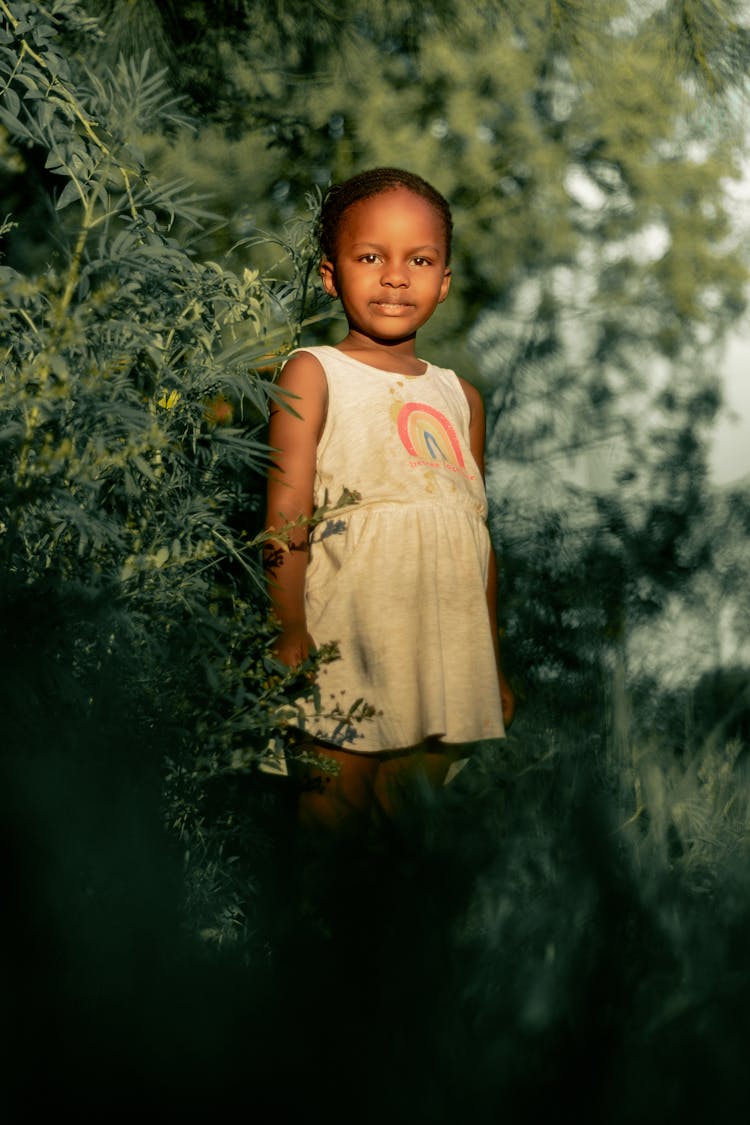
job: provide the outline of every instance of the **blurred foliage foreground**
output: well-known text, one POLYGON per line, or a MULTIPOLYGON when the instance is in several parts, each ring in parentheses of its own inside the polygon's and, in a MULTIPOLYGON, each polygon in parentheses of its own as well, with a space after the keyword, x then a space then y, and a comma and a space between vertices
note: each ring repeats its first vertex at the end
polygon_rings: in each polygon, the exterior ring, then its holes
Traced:
MULTIPOLYGON (((745 942, 750 915, 746 677, 707 679, 695 695, 627 681, 620 596, 613 611, 615 517, 577 553, 549 515, 527 538, 505 537, 510 663, 528 697, 506 746, 484 752, 441 797, 415 796, 414 817, 334 856, 294 834, 291 790, 254 768, 269 743, 285 739, 278 710, 300 686, 271 660, 259 555, 265 419, 276 393, 270 374, 304 327, 311 256, 305 224, 287 231, 284 281, 198 256, 189 238, 213 221, 184 184, 151 178, 138 148, 139 134, 179 125, 179 108, 161 77, 128 62, 96 73, 64 50, 71 36, 97 36, 96 24, 76 6, 0 2, 0 120, 5 165, 52 187, 43 213, 50 260, 39 273, 0 266, 0 620, 5 872, 3 987, 6 1017, 4 1108, 18 1120, 47 1105, 100 1114, 104 1107, 158 1108, 203 1116, 232 1107, 359 1121, 537 1120, 549 1100, 580 1120, 623 1122, 734 1112, 742 1103, 750 981, 745 942)), ((745 569, 740 556, 722 572, 732 593, 745 569)), ((747 533, 747 500, 737 495, 731 517, 747 533)), ((691 557, 700 561, 708 541, 690 529, 691 557)))

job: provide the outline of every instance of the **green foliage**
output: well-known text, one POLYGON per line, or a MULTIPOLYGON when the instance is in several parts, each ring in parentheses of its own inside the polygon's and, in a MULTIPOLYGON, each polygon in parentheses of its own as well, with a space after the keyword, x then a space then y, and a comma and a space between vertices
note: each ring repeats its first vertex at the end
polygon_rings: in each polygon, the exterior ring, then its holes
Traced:
POLYGON ((0 278, 0 693, 5 741, 0 766, 10 883, 4 953, 17 1050, 6 1096, 28 1114, 53 1088, 57 1107, 97 1108, 118 1088, 124 1105, 213 1114, 242 1107, 308 1116, 322 1101, 348 1120, 539 1120, 553 1101, 607 1122, 715 1116, 715 1097, 744 1113, 745 1015, 750 992, 743 935, 748 925, 747 489, 716 497, 705 488, 704 439, 718 404, 714 346, 742 305, 745 273, 720 187, 740 152, 733 101, 748 58, 742 6, 728 3, 494 3, 446 11, 439 5, 302 4, 0 3, 0 175, 9 205, 0 278), (503 752, 487 747, 445 792, 416 803, 415 818, 332 856, 295 842, 287 789, 267 786, 254 765, 267 746, 288 740, 282 710, 305 684, 271 661, 260 564, 263 433, 277 357, 301 338, 327 332, 328 309, 313 296, 310 228, 301 203, 314 188, 375 159, 417 167, 457 201, 457 286, 428 347, 483 379, 489 403, 493 525, 501 552, 505 658, 525 697, 503 752), (222 958, 196 954, 196 931, 222 958), (165 817, 178 862, 162 852, 165 817), (183 117, 198 106, 203 118, 196 134, 183 117), (335 1051, 329 1077, 315 1044, 335 1051))
MULTIPOLYGON (((78 704, 61 721, 55 739, 98 738, 107 742, 120 715, 128 713, 135 737, 169 768, 167 819, 190 857, 189 878, 199 882, 217 861, 232 830, 220 821, 204 834, 203 781, 252 770, 269 745, 283 738, 279 709, 307 683, 273 661, 261 563, 262 481, 270 454, 263 440, 269 402, 279 397, 268 376, 299 331, 304 299, 293 273, 309 260, 307 226, 299 224, 282 248, 292 259, 292 282, 263 282, 256 271, 198 257, 175 230, 196 230, 211 216, 183 181, 162 183, 150 175, 138 145, 142 130, 173 127, 182 118, 162 73, 128 61, 96 75, 63 51, 61 28, 94 37, 89 51, 96 51, 97 32, 73 4, 59 3, 48 12, 37 5, 3 5, 0 38, 2 126, 26 170, 43 163, 46 205, 45 260, 40 271, 0 266, 2 355, 0 390, 0 542, 4 659, 11 750, 22 755, 51 737, 62 684, 47 678, 49 665, 60 665, 78 704), (35 697, 44 713, 32 721, 16 701, 35 697)), ((225 904, 217 893, 205 909, 235 918, 242 907, 225 904)), ((228 899, 248 895, 240 869, 228 899)))
MULTIPOLYGON (((574 513, 566 550, 576 550, 580 570, 594 563, 603 583, 603 615, 622 624, 656 609, 689 572, 689 523, 702 518, 707 435, 722 401, 719 373, 722 340, 745 306, 748 255, 725 188, 740 175, 746 146, 744 85, 750 40, 745 6, 727 3, 644 4, 628 0, 556 4, 503 2, 453 7, 407 4, 342 6, 322 19, 288 8, 273 31, 252 4, 235 6, 223 37, 218 22, 202 46, 174 40, 174 57, 210 68, 217 60, 243 113, 230 125, 211 99, 202 101, 199 133, 148 138, 152 159, 173 174, 187 168, 232 219, 217 240, 242 239, 253 226, 272 230, 289 219, 306 191, 374 163, 401 164, 428 176, 451 200, 457 224, 451 295, 420 337, 420 348, 480 384, 487 402, 490 491, 509 516, 498 520, 499 543, 517 543, 512 514, 544 523, 548 511, 574 513), (238 26, 256 27, 258 35, 234 36, 238 26), (297 36, 283 21, 299 18, 297 36)), ((517 564, 506 557, 506 575, 526 567, 541 581, 532 547, 517 564)), ((339 328, 326 321, 309 329, 304 338, 330 340, 339 328)))
POLYGON ((219 19, 199 43, 174 43, 175 58, 230 75, 232 95, 221 104, 241 107, 234 129, 210 124, 212 105, 201 104, 200 148, 185 136, 161 156, 215 187, 227 213, 239 217, 244 211, 269 230, 290 216, 312 181, 322 185, 370 163, 402 163, 432 178, 455 206, 458 232, 454 293, 434 338, 445 348, 458 325, 469 327, 477 312, 515 289, 524 277, 572 260, 585 242, 625 240, 656 225, 686 232, 670 258, 675 273, 660 279, 628 260, 623 276, 610 269, 610 301, 642 307, 644 272, 666 304, 697 304, 712 271, 731 268, 726 246, 714 261, 702 251, 706 236, 717 243, 726 218, 716 177, 734 174, 732 146, 742 142, 738 98, 746 69, 748 35, 740 6, 709 4, 654 6, 602 0, 594 4, 523 4, 507 1, 471 7, 388 5, 342 6, 322 19, 286 6, 272 31, 255 5, 236 5, 232 17, 256 33, 237 37, 231 21, 223 38, 219 19), (701 274, 678 268, 693 246, 701 259, 701 274), (705 57, 704 69, 688 70, 687 58, 705 57), (279 33, 286 17, 295 22, 295 32, 279 33), (202 159, 205 144, 213 154, 210 164, 202 159), (688 288, 682 298, 670 291, 681 285, 688 288), (699 45, 711 41, 710 60, 699 45))

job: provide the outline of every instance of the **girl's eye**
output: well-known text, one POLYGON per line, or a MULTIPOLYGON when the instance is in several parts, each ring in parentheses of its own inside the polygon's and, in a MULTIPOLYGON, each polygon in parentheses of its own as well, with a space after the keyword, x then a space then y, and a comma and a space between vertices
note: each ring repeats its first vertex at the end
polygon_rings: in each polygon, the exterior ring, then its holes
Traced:
POLYGON ((426 266, 431 264, 429 259, 422 256, 418 256, 413 259, 413 263, 417 266, 426 266))
POLYGON ((378 261, 378 256, 373 253, 369 253, 362 256, 358 259, 366 264, 374 264, 378 261))

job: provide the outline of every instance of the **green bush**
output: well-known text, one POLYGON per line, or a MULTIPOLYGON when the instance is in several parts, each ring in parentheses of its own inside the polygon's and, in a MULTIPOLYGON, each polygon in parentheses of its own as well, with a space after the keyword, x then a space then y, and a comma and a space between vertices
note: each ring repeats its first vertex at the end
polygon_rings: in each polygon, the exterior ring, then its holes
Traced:
POLYGON ((271 742, 282 740, 278 709, 303 682, 272 660, 262 566, 262 481, 269 454, 263 438, 269 403, 278 397, 271 376, 298 333, 311 263, 309 223, 298 224, 283 244, 284 282, 195 256, 190 235, 215 219, 183 183, 161 184, 151 177, 137 146, 140 132, 172 125, 181 113, 161 74, 125 61, 97 77, 64 48, 66 38, 99 35, 72 2, 51 7, 19 3, 0 9, 0 131, 16 165, 25 164, 29 189, 38 195, 46 229, 27 232, 35 252, 24 262, 25 231, 3 221, 15 264, 0 266, 0 330, 2 334, 0 397, 0 590, 8 741, 19 762, 40 748, 89 745, 96 771, 96 752, 118 740, 126 757, 140 756, 157 774, 166 767, 166 818, 187 857, 194 915, 213 914, 230 922, 202 927, 223 939, 238 926, 249 881, 238 872, 235 889, 228 890, 226 853, 236 829, 227 810, 205 823, 205 784, 251 772, 271 742), (224 874, 221 895, 212 874, 219 866, 224 874))

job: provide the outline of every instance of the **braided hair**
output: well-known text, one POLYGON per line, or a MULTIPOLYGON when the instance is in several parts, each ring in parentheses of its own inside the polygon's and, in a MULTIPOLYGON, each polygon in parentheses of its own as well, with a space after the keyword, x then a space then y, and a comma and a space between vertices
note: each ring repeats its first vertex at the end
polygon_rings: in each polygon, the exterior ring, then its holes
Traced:
POLYGON ((416 174, 395 167, 379 167, 358 173, 342 183, 332 185, 324 196, 318 222, 318 241, 323 258, 334 261, 338 233, 344 213, 354 204, 382 193, 402 187, 423 198, 432 205, 442 220, 446 243, 446 264, 450 258, 453 223, 449 205, 445 198, 425 180, 416 174))

